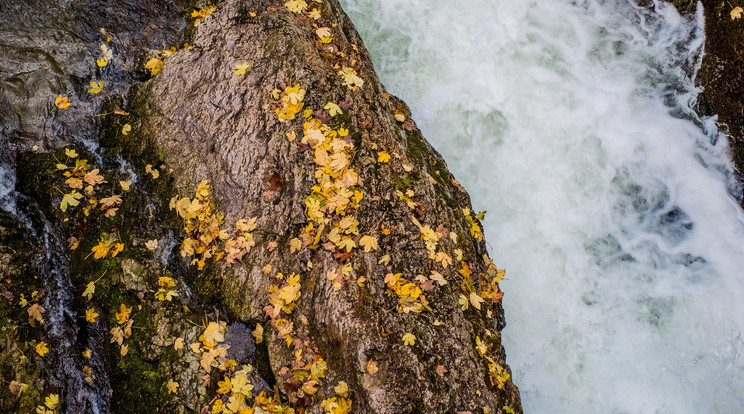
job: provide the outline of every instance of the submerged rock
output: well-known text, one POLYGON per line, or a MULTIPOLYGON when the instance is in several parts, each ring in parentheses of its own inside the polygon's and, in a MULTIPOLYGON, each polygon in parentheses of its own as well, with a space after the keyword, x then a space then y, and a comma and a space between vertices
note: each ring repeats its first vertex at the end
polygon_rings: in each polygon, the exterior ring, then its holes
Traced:
MULTIPOLYGON (((505 324, 498 285, 504 273, 489 260, 478 220, 467 194, 447 170, 444 160, 422 137, 404 104, 382 88, 358 34, 336 0, 319 3, 226 0, 215 5, 199 4, 195 9, 171 0, 164 9, 138 0, 76 6, 38 1, 23 5, 0 3, 0 13, 11 23, 0 34, 6 53, 1 59, 0 133, 11 155, 1 167, 14 172, 18 182, 1 205, 8 209, 27 196, 49 225, 25 224, 67 242, 61 247, 66 265, 56 269, 57 287, 47 287, 46 296, 63 289, 65 319, 30 325, 17 317, 28 313, 24 306, 12 313, 20 293, 30 297, 32 288, 22 282, 45 270, 41 264, 8 265, 8 286, 0 285, 0 311, 2 329, 22 330, 7 346, 36 360, 15 368, 3 365, 2 380, 29 384, 23 391, 2 394, 5 411, 25 412, 60 394, 59 412, 237 412, 252 406, 258 412, 406 413, 441 412, 505 413, 522 411, 517 387, 511 380, 500 333, 505 324), (85 398, 47 362, 73 358, 90 395, 85 398), (61 326, 70 326, 70 344, 33 356, 33 347, 61 326), (100 96, 86 91, 95 79, 106 82, 100 96), (54 106, 56 95, 69 96, 71 107, 54 106), (47 13, 32 22, 25 19, 37 9, 47 13)), ((44 253, 31 245, 13 248, 23 231, 22 214, 12 212, 19 233, 0 239, 0 263, 25 263, 24 256, 44 253)), ((2 364, 13 357, 2 352, 2 364)))

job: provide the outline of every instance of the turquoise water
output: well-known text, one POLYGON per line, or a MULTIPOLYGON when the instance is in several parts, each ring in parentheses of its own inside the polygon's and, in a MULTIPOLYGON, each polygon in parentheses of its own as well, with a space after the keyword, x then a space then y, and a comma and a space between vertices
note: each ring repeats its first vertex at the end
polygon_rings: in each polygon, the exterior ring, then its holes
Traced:
POLYGON ((422 132, 444 156, 451 170, 471 194, 475 210, 488 210, 484 226, 494 261, 508 270, 503 286, 508 327, 503 331, 507 355, 529 413, 740 413, 744 404, 744 344, 741 333, 744 328, 744 215, 731 193, 736 191, 725 140, 717 135, 714 119, 698 119, 688 107, 698 92, 692 80, 703 44, 702 17, 687 19, 659 0, 650 10, 634 6, 631 1, 567 0, 473 0, 468 2, 401 0, 344 0, 343 5, 361 33, 385 88, 407 101, 422 132))

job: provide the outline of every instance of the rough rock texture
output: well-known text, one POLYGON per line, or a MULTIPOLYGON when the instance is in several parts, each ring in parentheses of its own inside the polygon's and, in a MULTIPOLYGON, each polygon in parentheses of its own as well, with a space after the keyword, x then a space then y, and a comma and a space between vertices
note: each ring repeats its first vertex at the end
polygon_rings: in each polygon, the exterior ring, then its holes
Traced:
MULTIPOLYGON (((699 95, 696 110, 703 116, 717 115, 720 129, 728 133, 734 162, 740 174, 744 171, 744 74, 741 70, 744 64, 744 19, 732 20, 730 13, 733 8, 744 4, 719 0, 702 0, 705 22, 705 51, 701 67, 697 75, 696 83, 703 88, 703 92, 699 95)), ((670 1, 684 14, 695 14, 698 0, 674 0, 670 1)))
POLYGON ((70 3, 0 1, 0 16, 11 23, 0 29, 0 149, 6 184, 16 181, 10 190, 0 187, 0 228, 0 264, 6 269, 0 285, 0 308, 2 381, 28 384, 21 392, 3 386, 0 410, 28 413, 52 392, 61 395, 59 412, 198 412, 230 400, 218 383, 229 375, 229 369, 203 367, 207 340, 200 337, 210 322, 225 321, 226 357, 255 368, 250 375, 254 396, 262 391, 301 412, 325 412, 331 399, 347 395, 357 413, 521 412, 518 389, 509 378, 500 332, 505 325, 501 303, 466 294, 484 292, 497 273, 488 258, 468 196, 411 121, 405 105, 382 89, 358 34, 335 0, 310 4, 320 15, 291 12, 282 2, 225 0, 194 29, 190 3, 172 1, 154 6, 138 1, 70 3), (205 178, 228 231, 237 220, 257 217, 253 248, 228 268, 222 260, 209 259, 202 270, 178 253, 184 237, 182 220, 167 206, 173 194, 189 197, 205 178), (317 152, 303 141, 305 116, 344 132, 348 160, 361 201, 345 214, 327 214, 327 227, 310 229, 306 200, 318 183, 317 152), (116 215, 83 214, 79 206, 60 212, 61 194, 70 191, 56 165, 67 159, 63 147, 73 145, 107 179, 99 191, 118 194, 124 199, 116 215), (275 329, 268 295, 283 282, 276 274, 299 274, 300 292, 296 307, 280 314, 295 327, 290 336, 275 329), (428 305, 420 312, 399 313, 400 298, 387 286, 396 273, 423 290, 428 305), (297 389, 298 349, 315 362, 326 361, 328 370, 318 384, 297 389), (358 232, 350 237, 358 246, 349 252, 330 243, 329 228, 348 215, 358 221, 358 232), (293 119, 279 121, 280 93, 297 83, 305 90, 304 107, 293 119), (19 294, 53 312, 68 316, 30 325, 28 306, 19 306, 19 294), (93 260, 90 250, 110 234, 126 246, 119 256, 93 260), (113 329, 120 327, 120 305, 132 307, 133 332, 121 345, 112 340, 113 329), (174 279, 178 296, 169 301, 157 296, 163 277, 174 279), (108 67, 98 69, 99 44, 108 44, 115 53, 108 67), (151 78, 144 65, 154 56, 166 60, 162 71, 151 78), (86 93, 91 80, 106 80, 104 92, 96 96, 86 93), (362 79, 354 88, 338 72, 347 67, 362 79), (60 110, 53 105, 55 95, 69 95, 74 105, 60 110), (363 235, 376 237, 380 247, 366 251, 359 245, 363 235), (52 348, 47 356, 36 355, 33 348, 43 340, 52 348), (97 285, 92 300, 80 295, 91 281, 97 285), (259 345, 252 334, 260 323, 266 331, 259 345), (331 29, 331 42, 316 33, 318 26, 331 29), (237 63, 251 65, 244 77, 235 74, 237 63), (94 323, 84 321, 89 308, 101 315, 94 323), (344 113, 331 116, 328 102, 338 104, 344 113), (134 181, 130 190, 117 188, 118 180, 134 181), (348 384, 349 394, 333 390, 342 380, 348 384), (327 275, 342 267, 346 272, 334 281, 327 275), (304 241, 298 252, 289 246, 295 237, 304 241), (381 151, 391 154, 389 163, 377 160, 381 151), (26 359, 14 368, 10 362, 20 354, 26 359), (406 333, 415 335, 415 343, 403 344, 406 333), (80 241, 76 250, 69 250, 71 236, 80 241), (72 369, 58 370, 59 361, 68 361, 72 369), (81 356, 85 349, 92 349, 92 359, 81 356), (442 274, 441 285, 428 276, 442 274), (53 242, 39 244, 46 233, 53 242), (144 242, 159 240, 154 250, 144 242), (113 37, 108 43, 100 27, 113 37))

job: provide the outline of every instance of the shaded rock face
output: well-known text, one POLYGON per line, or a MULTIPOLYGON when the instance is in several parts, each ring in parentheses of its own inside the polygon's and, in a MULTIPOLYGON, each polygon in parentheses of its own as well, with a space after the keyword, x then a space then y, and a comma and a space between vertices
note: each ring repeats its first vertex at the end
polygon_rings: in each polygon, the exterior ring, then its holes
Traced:
MULTIPOLYGON (((703 88, 703 92, 699 95, 696 109, 699 114, 706 116, 718 115, 719 129, 728 134, 734 162, 740 174, 744 170, 744 109, 744 75, 741 70, 744 60, 744 36, 742 31, 744 23, 741 19, 733 20, 730 15, 732 8, 741 5, 720 0, 702 0, 705 23, 705 52, 696 80, 697 84, 703 88)), ((698 1, 684 0, 670 1, 684 14, 692 15, 696 12, 698 1)), ((741 200, 743 195, 736 194, 741 200)))
POLYGON ((23 370, 7 367, 14 355, 0 353, 3 380, 28 384, 26 391, 3 395, 7 411, 28 412, 52 392, 62 395, 62 412, 196 412, 229 401, 222 382, 232 370, 205 366, 210 321, 227 321, 222 332, 229 359, 250 369, 254 396, 261 392, 302 412, 335 412, 332 399, 351 400, 351 413, 521 412, 518 389, 510 378, 500 334, 505 324, 496 283, 502 273, 491 264, 469 198, 410 119, 405 105, 382 89, 359 36, 335 0, 312 4, 305 12, 294 12, 278 2, 225 0, 194 29, 186 2, 133 2, 0 2, 0 14, 13 23, 0 29, 0 77, 0 147, 6 156, 1 167, 18 181, 1 206, 9 211, 0 223, 22 235, 24 217, 13 208, 22 197, 31 197, 61 247, 66 265, 47 280, 65 279, 67 300, 56 305, 43 298, 55 289, 50 283, 38 303, 59 308, 72 317, 29 328, 27 310, 16 306, 23 283, 46 271, 39 266, 21 266, 33 243, 10 245, 20 236, 0 239, 0 259, 11 268, 8 285, 0 287, 15 297, 0 302, 0 324, 20 332, 7 346, 30 357, 23 370), (239 220, 256 217, 252 247, 230 266, 216 257, 198 265, 179 254, 185 224, 168 206, 172 196, 190 197, 204 179, 228 230, 239 220), (66 156, 61 147, 72 144, 104 174, 109 189, 125 199, 113 217, 59 210, 65 180, 54 167, 66 156), (311 202, 328 176, 337 178, 335 191, 349 190, 355 201, 348 207, 314 216, 311 202), (51 363, 67 355, 93 394, 88 403, 51 363), (322 128, 329 146, 343 146, 342 167, 322 164, 321 145, 305 137, 322 128), (35 345, 45 340, 54 346, 65 341, 51 335, 58 323, 69 327, 79 339, 51 350, 52 359, 33 354, 35 345), (113 234, 125 247, 118 257, 95 260, 89 254, 104 236, 113 234), (279 311, 269 295, 287 286, 288 275, 298 275, 298 294, 279 311), (305 91, 301 108, 283 121, 278 115, 295 84, 305 91), (114 330, 126 326, 121 306, 132 308, 133 333, 117 345, 114 330), (357 247, 339 247, 332 232, 344 220, 355 223, 343 236, 357 247), (321 361, 329 367, 313 386, 302 372, 321 361), (113 48, 114 57, 104 69, 94 65, 101 54, 100 43, 113 48), (144 66, 153 56, 165 59, 163 70, 151 78, 144 66), (65 109, 53 108, 54 95, 69 95, 74 105, 65 109), (88 82, 103 79, 107 83, 101 95, 87 94, 88 82), (169 288, 163 278, 174 280, 176 296, 169 301, 156 293, 169 288), (92 300, 80 295, 91 281, 98 287, 92 300), (89 308, 101 315, 94 323, 84 321, 89 308), (76 250, 64 250, 72 235, 80 242, 76 250), (117 181, 134 181, 129 191, 116 187, 117 181), (93 363, 79 355, 93 347, 93 363), (236 66, 248 64, 245 75, 236 74, 236 66), (267 330, 262 338, 256 330, 259 324, 267 330), (346 382, 349 392, 333 388, 346 382), (156 51, 177 46, 171 54, 156 51))

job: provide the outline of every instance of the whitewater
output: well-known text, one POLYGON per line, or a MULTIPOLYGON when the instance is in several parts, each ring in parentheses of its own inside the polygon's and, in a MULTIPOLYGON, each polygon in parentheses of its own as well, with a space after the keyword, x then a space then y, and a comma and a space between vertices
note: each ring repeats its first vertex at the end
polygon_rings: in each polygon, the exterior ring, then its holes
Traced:
POLYGON ((744 215, 734 196, 739 190, 727 152, 727 140, 716 129, 715 118, 699 119, 690 108, 699 91, 693 84, 704 41, 702 13, 687 19, 662 1, 647 1, 647 8, 629 0, 471 0, 465 3, 442 0, 343 0, 343 5, 362 35, 384 86, 411 106, 413 118, 472 196, 475 210, 488 210, 484 223, 492 259, 508 273, 502 285, 508 327, 502 332, 508 358, 527 413, 713 413, 732 414, 744 412, 744 299, 744 215))

